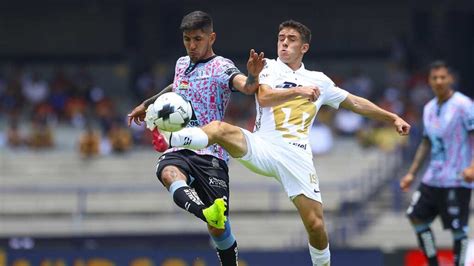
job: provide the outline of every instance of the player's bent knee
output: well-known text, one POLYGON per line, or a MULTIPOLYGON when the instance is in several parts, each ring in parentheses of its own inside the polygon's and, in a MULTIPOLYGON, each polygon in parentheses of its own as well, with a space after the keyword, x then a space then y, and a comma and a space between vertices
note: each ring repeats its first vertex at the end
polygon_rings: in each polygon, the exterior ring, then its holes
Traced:
POLYGON ((215 237, 219 237, 223 235, 225 233, 225 229, 219 229, 214 227, 208 226, 208 228, 209 234, 215 237))
POLYGON ((323 219, 318 217, 316 217, 311 219, 310 219, 307 224, 307 229, 309 234, 320 234, 320 233, 325 231, 325 227, 323 219))
POLYGON ((409 217, 409 219, 410 223, 414 226, 426 224, 430 224, 429 222, 423 221, 419 219, 413 217, 409 217))
POLYGON ((168 187, 174 182, 178 180, 186 180, 185 176, 174 166, 166 166, 161 172, 160 179, 165 186, 168 187))
POLYGON ((210 125, 212 133, 212 137, 216 138, 225 139, 236 132, 238 128, 232 125, 225 122, 219 121, 213 121, 208 125, 210 125))

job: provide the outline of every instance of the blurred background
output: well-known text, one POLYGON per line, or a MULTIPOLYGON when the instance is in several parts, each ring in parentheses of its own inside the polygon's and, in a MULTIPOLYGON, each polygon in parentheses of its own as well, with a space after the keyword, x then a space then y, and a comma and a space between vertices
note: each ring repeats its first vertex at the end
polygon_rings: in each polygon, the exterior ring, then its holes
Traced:
MULTIPOLYGON (((398 137, 389 125, 371 122, 349 112, 322 109, 312 130, 311 141, 324 202, 326 223, 329 231, 334 265, 424 265, 416 246, 416 238, 404 215, 411 193, 401 193, 397 181, 404 175, 421 136, 420 119, 423 105, 434 96, 427 84, 426 65, 434 59, 444 59, 455 69, 456 89, 472 97, 474 84, 474 2, 469 0, 443 1, 374 0, 348 1, 290 1, 100 0, 2 0, 0 7, 0 265, 78 265, 191 266, 218 265, 205 228, 200 221, 176 207, 168 193, 155 176, 155 165, 159 154, 152 149, 150 135, 143 126, 126 127, 126 114, 143 100, 155 94, 172 82, 175 60, 185 53, 178 27, 182 17, 191 11, 202 10, 212 14, 217 38, 213 51, 234 61, 243 73, 250 48, 265 52, 268 58, 276 58, 276 37, 279 23, 291 18, 302 22, 311 28, 313 35, 310 52, 303 59, 307 68, 324 72, 341 87, 353 93, 370 99, 382 107, 403 116, 413 127, 409 138, 398 137)), ((235 161, 231 161, 231 219, 240 250, 241 265, 309 265, 306 235, 298 214, 276 181, 251 173, 235 161)), ((253 128, 255 112, 254 98, 234 93, 225 120, 249 129, 253 128)), ((452 244, 450 232, 442 232, 437 220, 434 227, 439 248, 450 249, 452 244)), ((442 253, 445 265, 450 265, 450 251, 442 253)), ((470 265, 474 265, 474 248, 470 253, 470 265)))

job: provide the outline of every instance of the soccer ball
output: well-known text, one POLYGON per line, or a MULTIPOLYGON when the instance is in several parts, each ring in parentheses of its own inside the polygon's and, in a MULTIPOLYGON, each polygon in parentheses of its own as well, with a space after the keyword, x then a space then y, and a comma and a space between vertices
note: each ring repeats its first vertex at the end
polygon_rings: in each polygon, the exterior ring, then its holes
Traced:
POLYGON ((169 92, 163 94, 156 99, 154 103, 149 106, 146 112, 145 122, 150 130, 154 130, 155 126, 161 130, 173 132, 178 131, 185 127, 191 119, 193 113, 191 104, 180 95, 174 92, 169 92))

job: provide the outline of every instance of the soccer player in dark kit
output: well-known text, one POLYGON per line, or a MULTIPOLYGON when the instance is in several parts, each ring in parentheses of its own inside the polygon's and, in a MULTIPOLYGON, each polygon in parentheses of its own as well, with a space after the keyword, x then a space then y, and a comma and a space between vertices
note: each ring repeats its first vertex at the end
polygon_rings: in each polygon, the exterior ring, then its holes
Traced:
MULTIPOLYGON (((242 74, 230 60, 215 54, 213 50, 213 45, 216 39, 216 34, 213 30, 212 18, 206 13, 201 11, 195 11, 185 16, 182 20, 180 28, 183 32, 183 41, 188 55, 178 59, 176 63, 174 81, 165 90, 137 106, 129 115, 129 125, 133 119, 138 125, 143 121, 147 107, 160 95, 164 92, 173 91, 181 95, 192 104, 195 119, 190 121, 189 126, 200 126, 205 125, 214 120, 222 120, 232 92, 236 90, 252 96, 258 88, 258 76, 264 65, 263 53, 258 54, 251 50, 249 59, 247 63, 248 77, 242 74)), ((159 159, 156 174, 158 178, 169 191, 177 205, 189 212, 208 224, 209 233, 216 247, 221 264, 225 266, 232 266, 237 265, 238 258, 237 243, 231 231, 230 223, 227 219, 229 204, 229 179, 227 163, 229 155, 219 144, 196 151, 179 148, 167 149, 159 159)), ((162 137, 155 131, 155 147, 160 148, 162 137)))

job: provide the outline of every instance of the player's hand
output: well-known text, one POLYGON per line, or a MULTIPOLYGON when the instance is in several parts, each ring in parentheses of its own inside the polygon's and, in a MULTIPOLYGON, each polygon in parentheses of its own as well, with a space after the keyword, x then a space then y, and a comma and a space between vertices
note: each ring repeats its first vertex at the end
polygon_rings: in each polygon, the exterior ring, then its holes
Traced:
POLYGON ((408 135, 411 127, 408 123, 401 118, 399 117, 397 117, 393 123, 393 126, 394 124, 396 130, 401 136, 408 135))
POLYGON ((306 98, 310 101, 312 102, 316 101, 319 97, 321 93, 319 88, 315 86, 304 86, 296 88, 299 96, 306 98))
POLYGON ((470 166, 466 168, 465 168, 462 174, 463 177, 466 182, 473 182, 474 180, 474 166, 470 166))
POLYGON ((408 173, 401 179, 400 184, 400 188, 401 188, 403 192, 407 192, 409 189, 411 185, 415 179, 415 176, 413 174, 409 173, 408 173))
POLYGON ((265 64, 264 54, 262 51, 259 55, 254 49, 251 49, 250 52, 249 58, 247 63, 247 67, 248 75, 253 75, 251 76, 257 77, 263 69, 265 64))
POLYGON ((138 125, 141 125, 141 122, 143 122, 145 118, 146 112, 146 108, 144 104, 142 103, 134 108, 131 113, 128 114, 128 125, 130 128, 132 120, 138 125))

